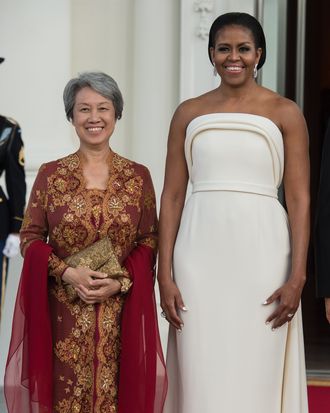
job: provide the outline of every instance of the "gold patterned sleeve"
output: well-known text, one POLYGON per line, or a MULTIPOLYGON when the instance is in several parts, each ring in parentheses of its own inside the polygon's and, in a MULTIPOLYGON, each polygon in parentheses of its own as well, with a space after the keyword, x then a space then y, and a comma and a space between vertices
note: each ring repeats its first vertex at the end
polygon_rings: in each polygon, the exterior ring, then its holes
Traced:
POLYGON ((51 253, 49 257, 48 263, 49 275, 57 277, 61 277, 66 269, 69 267, 66 263, 53 253, 51 253))
POLYGON ((118 277, 118 281, 119 281, 121 286, 120 293, 122 294, 126 294, 129 290, 133 283, 132 282, 128 274, 128 277, 118 277))
POLYGON ((138 228, 137 244, 149 246, 153 249, 155 255, 157 254, 158 240, 158 222, 156 208, 156 202, 155 193, 151 177, 148 169, 145 167, 145 172, 143 178, 143 194, 141 200, 141 216, 138 228))
MULTIPOLYGON (((46 165, 41 165, 32 189, 20 232, 21 250, 23 257, 27 248, 33 241, 38 240, 46 242, 48 237, 47 206, 48 199, 47 188, 47 182, 46 165)), ((49 259, 49 274, 55 276, 61 276, 67 267, 67 265, 58 257, 53 253, 51 253, 49 259)))

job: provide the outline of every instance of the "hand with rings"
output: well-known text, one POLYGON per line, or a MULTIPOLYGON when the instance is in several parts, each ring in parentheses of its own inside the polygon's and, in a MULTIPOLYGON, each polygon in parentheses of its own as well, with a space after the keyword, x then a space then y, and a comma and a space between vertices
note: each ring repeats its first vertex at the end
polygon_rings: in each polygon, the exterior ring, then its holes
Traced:
POLYGON ((161 311, 161 317, 165 318, 170 324, 178 330, 181 331, 183 327, 183 321, 180 315, 179 311, 187 311, 187 308, 185 306, 179 290, 175 283, 172 279, 168 279, 164 281, 159 283, 162 313, 161 311))
POLYGON ((165 311, 162 311, 160 315, 161 315, 161 318, 162 316, 165 320, 167 317, 165 311))
POLYGON ((304 284, 305 283, 289 279, 285 284, 274 292, 263 304, 268 305, 276 302, 277 306, 267 319, 266 324, 272 323, 272 331, 280 327, 286 323, 291 322, 299 306, 301 294, 304 284))

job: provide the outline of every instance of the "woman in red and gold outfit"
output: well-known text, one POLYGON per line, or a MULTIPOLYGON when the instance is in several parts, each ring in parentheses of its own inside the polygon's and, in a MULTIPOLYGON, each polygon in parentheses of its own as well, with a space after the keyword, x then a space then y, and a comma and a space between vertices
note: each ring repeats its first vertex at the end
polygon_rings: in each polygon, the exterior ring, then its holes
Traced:
MULTIPOLYGON (((39 402, 40 412, 83 413, 100 412, 104 413, 127 412, 132 413, 161 412, 164 393, 160 395, 154 392, 152 401, 146 400, 146 387, 158 388, 156 369, 163 363, 153 303, 153 274, 157 245, 157 222, 154 189, 148 169, 113 152, 109 146, 109 140, 114 131, 117 120, 121 118, 123 103, 121 93, 115 81, 108 75, 96 72, 86 72, 69 81, 64 91, 64 101, 67 118, 72 122, 80 141, 79 150, 73 154, 41 166, 32 190, 21 232, 22 255, 42 272, 40 261, 46 254, 48 298, 52 340, 52 384, 51 407, 45 402, 39 402), (126 267, 128 276, 112 280, 106 274, 83 267, 69 267, 63 259, 108 236, 111 240, 118 261, 126 267), (143 359, 151 349, 154 354, 153 360, 149 361, 152 373, 148 376, 143 359), (69 298, 65 287, 68 283, 72 285, 79 296, 73 300, 69 298), (146 333, 143 319, 152 320, 151 328, 146 333), (143 390, 137 389, 141 374, 144 378, 143 390), (132 320, 140 312, 140 320, 132 320), (137 394, 134 400, 134 390, 137 394)), ((41 386, 37 379, 33 389, 29 389, 32 407, 43 395, 35 396, 41 386)), ((23 270, 33 275, 36 271, 26 264, 23 270)), ((13 404, 11 394, 7 392, 7 404, 13 404)), ((9 352, 8 365, 14 356, 9 352)), ((165 383, 165 375, 163 370, 161 374, 165 383)), ((40 336, 43 327, 39 326, 40 336)))

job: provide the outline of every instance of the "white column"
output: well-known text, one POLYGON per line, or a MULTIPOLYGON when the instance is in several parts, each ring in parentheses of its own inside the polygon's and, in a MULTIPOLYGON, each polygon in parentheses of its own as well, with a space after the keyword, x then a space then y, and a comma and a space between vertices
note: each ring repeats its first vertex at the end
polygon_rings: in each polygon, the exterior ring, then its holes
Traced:
MULTIPOLYGON (((26 156, 26 166, 28 186, 30 188, 36 172, 41 163, 62 156, 73 149, 69 126, 66 121, 62 101, 62 94, 63 88, 70 75, 70 3, 66 0, 1 0, 0 25, 0 55, 7 59, 0 67, 0 113, 14 118, 21 124, 26 156)), ((0 361, 0 387, 3 381, 3 375, 10 335, 12 314, 21 267, 21 258, 15 258, 10 261, 8 284, 3 318, 1 322, 0 341, 1 354, 0 361)))
POLYGON ((72 8, 71 30, 72 36, 72 76, 76 76, 78 72, 89 71, 101 71, 107 73, 116 80, 124 98, 123 118, 117 123, 115 131, 111 139, 111 147, 117 152, 125 156, 130 156, 131 127, 130 129, 132 92, 131 84, 133 55, 132 32, 133 9, 132 0, 71 0, 72 8))
POLYGON ((171 117, 179 101, 179 42, 180 6, 178 0, 140 0, 134 2, 133 23, 134 30, 132 41, 133 64, 131 68, 132 76, 132 95, 131 154, 133 159, 147 165, 151 171, 157 194, 159 197, 163 185, 164 167, 168 130, 171 117))
MULTIPOLYGON (((179 31, 180 17, 179 2, 175 0, 139 0, 134 2, 133 21, 133 33, 132 42, 133 64, 131 68, 132 78, 131 82, 132 88, 131 121, 131 158, 149 167, 155 187, 158 203, 163 183, 167 138, 170 120, 179 100, 179 31)), ((166 349, 168 323, 159 317, 160 332, 164 350, 166 349)), ((157 301, 159 301, 158 292, 158 287, 156 286, 157 301)))

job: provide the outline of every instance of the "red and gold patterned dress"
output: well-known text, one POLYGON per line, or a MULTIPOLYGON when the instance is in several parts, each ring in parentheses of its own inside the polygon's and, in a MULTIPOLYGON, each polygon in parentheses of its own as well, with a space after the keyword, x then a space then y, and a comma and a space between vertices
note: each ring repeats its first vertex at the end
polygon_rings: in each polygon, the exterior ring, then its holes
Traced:
POLYGON ((109 182, 106 190, 86 189, 79 152, 58 160, 42 165, 33 187, 21 231, 22 249, 24 253, 28 245, 34 240, 48 241, 54 252, 50 255, 49 266, 49 297, 53 336, 54 365, 53 370, 54 394, 54 411, 64 413, 110 413, 117 412, 118 394, 118 381, 120 346, 120 319, 125 296, 118 294, 99 304, 89 305, 78 299, 70 302, 61 281, 61 276, 66 268, 64 258, 86 247, 99 239, 109 235, 120 263, 124 260, 136 245, 145 245, 151 247, 156 253, 157 243, 157 220, 154 190, 149 172, 146 167, 128 160, 114 153, 109 163, 109 182))

